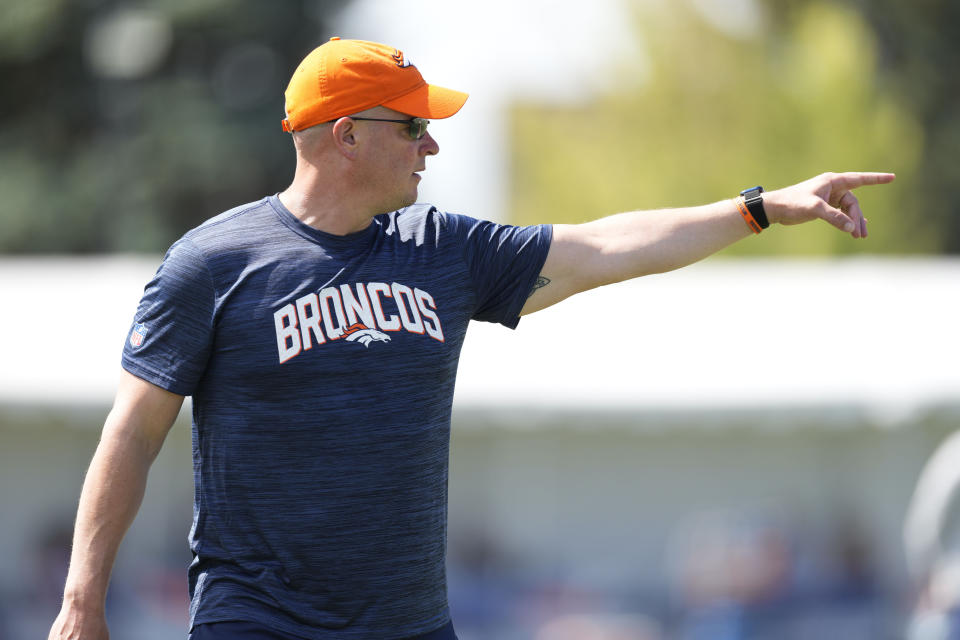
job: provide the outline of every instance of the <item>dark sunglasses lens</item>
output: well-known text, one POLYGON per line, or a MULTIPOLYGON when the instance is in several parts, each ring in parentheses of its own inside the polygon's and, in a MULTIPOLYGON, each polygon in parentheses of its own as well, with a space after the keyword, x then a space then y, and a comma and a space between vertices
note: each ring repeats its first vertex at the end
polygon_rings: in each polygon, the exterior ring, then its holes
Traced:
POLYGON ((412 118, 410 126, 410 135, 413 139, 420 140, 426 133, 429 120, 422 118, 412 118))

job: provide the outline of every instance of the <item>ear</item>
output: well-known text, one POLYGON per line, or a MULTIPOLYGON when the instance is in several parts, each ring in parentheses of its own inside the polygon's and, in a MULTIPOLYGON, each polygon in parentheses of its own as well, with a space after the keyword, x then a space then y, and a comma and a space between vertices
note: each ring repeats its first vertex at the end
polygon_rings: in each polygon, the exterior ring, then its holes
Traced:
POLYGON ((335 122, 331 130, 332 139, 337 150, 345 157, 351 160, 355 159, 359 151, 359 141, 356 135, 356 123, 348 117, 342 117, 335 122))

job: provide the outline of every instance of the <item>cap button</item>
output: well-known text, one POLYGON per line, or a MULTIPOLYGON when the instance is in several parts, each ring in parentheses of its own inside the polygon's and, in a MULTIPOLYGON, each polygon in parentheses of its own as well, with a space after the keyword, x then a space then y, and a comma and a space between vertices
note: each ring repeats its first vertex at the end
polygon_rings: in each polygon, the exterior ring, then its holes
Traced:
POLYGON ((341 37, 337 36, 335 36, 330 38, 330 41, 336 41, 341 40, 341 37))

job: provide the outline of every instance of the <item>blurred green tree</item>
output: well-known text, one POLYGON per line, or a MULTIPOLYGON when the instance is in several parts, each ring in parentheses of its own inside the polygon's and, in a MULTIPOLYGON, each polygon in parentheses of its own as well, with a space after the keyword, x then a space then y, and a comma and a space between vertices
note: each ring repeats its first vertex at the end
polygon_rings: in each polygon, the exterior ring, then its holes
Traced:
MULTIPOLYGON (((858 9, 834 3, 798 0, 786 11, 768 13, 765 28, 740 34, 715 27, 685 3, 653 3, 638 11, 638 34, 652 61, 645 80, 637 88, 614 92, 581 107, 563 109, 533 104, 517 105, 512 116, 512 212, 515 222, 579 222, 617 211, 697 204, 732 197, 739 189, 759 183, 774 189, 823 171, 856 169, 895 171, 899 180, 882 190, 864 190, 858 195, 871 222, 869 243, 856 243, 819 225, 767 232, 762 242, 741 242, 726 252, 736 254, 799 254, 945 252, 943 217, 932 224, 927 211, 917 205, 915 197, 923 181, 920 174, 928 160, 924 123, 915 106, 898 93, 881 64, 882 50, 875 34, 858 9)), ((624 68, 624 78, 637 71, 624 68)))
POLYGON ((344 5, 332 0, 154 0, 136 4, 109 0, 35 0, 1 4, 0 16, 0 154, 0 252, 57 252, 162 251, 187 229, 232 206, 261 197, 291 179, 294 166, 289 137, 280 131, 285 83, 301 58, 325 38, 327 17, 344 5))
POLYGON ((919 213, 917 225, 935 227, 941 250, 952 254, 960 254, 960 104, 960 4, 954 0, 921 0, 917 2, 903 2, 896 0, 846 0, 850 4, 859 9, 877 34, 884 68, 888 70, 887 91, 899 95, 922 125, 926 142, 915 184, 911 208, 919 213))

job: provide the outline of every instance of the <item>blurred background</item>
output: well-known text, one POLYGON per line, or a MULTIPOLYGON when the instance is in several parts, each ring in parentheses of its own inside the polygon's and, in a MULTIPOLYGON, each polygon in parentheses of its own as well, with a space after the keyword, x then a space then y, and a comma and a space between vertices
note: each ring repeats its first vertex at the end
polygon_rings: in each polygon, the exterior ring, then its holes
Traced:
MULTIPOLYGON (((280 129, 285 83, 303 55, 333 35, 386 42, 402 49, 430 82, 472 93, 457 117, 430 125, 442 152, 429 160, 420 198, 443 209, 511 223, 578 222, 623 210, 699 204, 731 197, 755 183, 773 189, 830 170, 893 170, 897 182, 858 194, 869 221, 870 239, 858 242, 823 225, 769 230, 693 267, 584 294, 523 321, 517 332, 477 325, 464 346, 452 439, 448 565, 451 609, 462 640, 877 638, 956 638, 960 577, 954 497, 960 481, 960 444, 950 437, 960 422, 960 178, 960 5, 946 0, 643 0, 442 2, 193 0, 9 0, 0 5, 0 461, 0 640, 43 637, 58 610, 79 489, 117 380, 120 351, 139 296, 167 247, 187 230, 225 209, 282 190, 293 175, 292 145, 280 129)), ((192 484, 188 407, 154 466, 142 510, 121 549, 107 606, 114 638, 160 639, 185 637, 192 484)))

